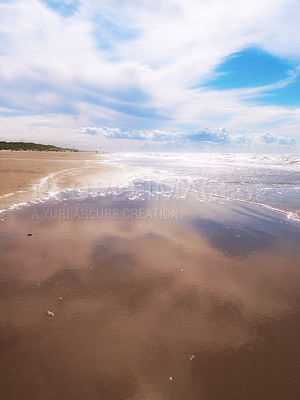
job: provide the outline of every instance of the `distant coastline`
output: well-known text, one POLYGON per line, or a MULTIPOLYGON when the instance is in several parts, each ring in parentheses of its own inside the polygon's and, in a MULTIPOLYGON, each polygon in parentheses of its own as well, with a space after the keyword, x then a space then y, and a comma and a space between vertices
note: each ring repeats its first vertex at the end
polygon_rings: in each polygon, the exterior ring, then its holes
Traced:
POLYGON ((65 148, 59 147, 52 145, 47 145, 36 143, 30 142, 32 143, 20 142, 12 142, 0 141, 0 150, 24 151, 36 151, 57 152, 80 152, 80 150, 71 148, 65 148))

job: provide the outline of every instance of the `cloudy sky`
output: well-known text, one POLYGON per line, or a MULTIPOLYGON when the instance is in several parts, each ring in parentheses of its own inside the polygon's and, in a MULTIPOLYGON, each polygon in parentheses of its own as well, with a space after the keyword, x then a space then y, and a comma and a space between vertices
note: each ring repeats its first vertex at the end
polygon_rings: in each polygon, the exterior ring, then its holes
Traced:
POLYGON ((156 2, 148 0, 0 0, 0 140, 34 141, 88 149, 125 150, 163 150, 300 152, 300 0, 160 0, 156 2))

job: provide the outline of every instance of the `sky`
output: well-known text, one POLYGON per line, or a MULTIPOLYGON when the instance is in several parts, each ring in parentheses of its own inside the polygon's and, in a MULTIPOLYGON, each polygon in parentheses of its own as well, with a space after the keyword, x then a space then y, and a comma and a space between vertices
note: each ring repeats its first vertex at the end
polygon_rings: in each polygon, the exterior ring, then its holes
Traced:
POLYGON ((160 0, 156 2, 148 0, 0 0, 0 140, 13 141, 31 141, 90 150, 127 151, 166 151, 269 152, 294 153, 300 151, 300 0, 160 0))

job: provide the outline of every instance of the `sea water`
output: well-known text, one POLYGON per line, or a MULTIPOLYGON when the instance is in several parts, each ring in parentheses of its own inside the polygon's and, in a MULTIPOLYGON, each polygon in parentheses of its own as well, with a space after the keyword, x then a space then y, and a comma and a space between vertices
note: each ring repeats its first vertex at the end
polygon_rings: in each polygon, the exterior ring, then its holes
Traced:
POLYGON ((136 183, 152 181, 170 187, 177 187, 180 193, 199 193, 199 201, 216 201, 231 200, 260 205, 284 213, 289 219, 300 220, 300 155, 245 154, 182 153, 117 153, 111 154, 107 162, 124 167, 137 167, 139 172, 135 176, 132 182, 136 192, 139 187, 136 183))

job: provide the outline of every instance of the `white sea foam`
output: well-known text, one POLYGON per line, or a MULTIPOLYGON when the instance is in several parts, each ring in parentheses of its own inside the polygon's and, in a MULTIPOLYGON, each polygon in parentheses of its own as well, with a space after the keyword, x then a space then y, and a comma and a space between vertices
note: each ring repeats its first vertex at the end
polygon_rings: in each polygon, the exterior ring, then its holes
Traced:
MULTIPOLYGON (((128 171, 128 167, 134 167, 131 173, 127 173, 126 178, 112 186, 97 188, 65 189, 65 195, 61 196, 56 189, 56 180, 62 173, 72 175, 78 172, 78 168, 72 168, 50 174, 31 187, 31 191, 37 194, 34 199, 26 204, 34 204, 51 198, 57 201, 73 198, 82 199, 95 196, 117 196, 123 193, 130 200, 142 200, 145 195, 153 197, 161 196, 166 197, 174 195, 166 190, 167 186, 171 188, 178 187, 177 199, 186 199, 186 192, 196 193, 202 196, 201 201, 209 198, 219 202, 226 200, 256 205, 287 215, 287 219, 299 222, 299 212, 300 200, 299 196, 300 184, 300 155, 241 154, 183 153, 178 154, 170 153, 122 153, 109 155, 105 160, 101 159, 98 163, 118 166, 121 171, 128 171), (154 192, 144 187, 153 181, 165 185, 163 190, 157 186, 154 192), (138 186, 141 181, 143 188, 138 186)), ((19 207, 20 203, 12 205, 10 209, 19 207)), ((15 193, 3 195, 7 198, 15 193)))
POLYGON ((125 168, 129 166, 138 167, 139 171, 135 178, 155 181, 171 185, 178 185, 181 189, 201 194, 208 198, 223 199, 257 205, 285 214, 289 219, 298 220, 300 201, 298 190, 300 190, 300 155, 296 154, 289 155, 265 154, 231 154, 197 153, 123 153, 112 155, 105 161, 125 168))
POLYGON ((287 214, 287 218, 290 220, 297 221, 295 222, 300 222, 300 212, 290 212, 287 214))
POLYGON ((21 193, 25 193, 27 191, 21 190, 19 191, 8 193, 7 193, 0 195, 0 199, 8 198, 12 196, 14 196, 21 193))

